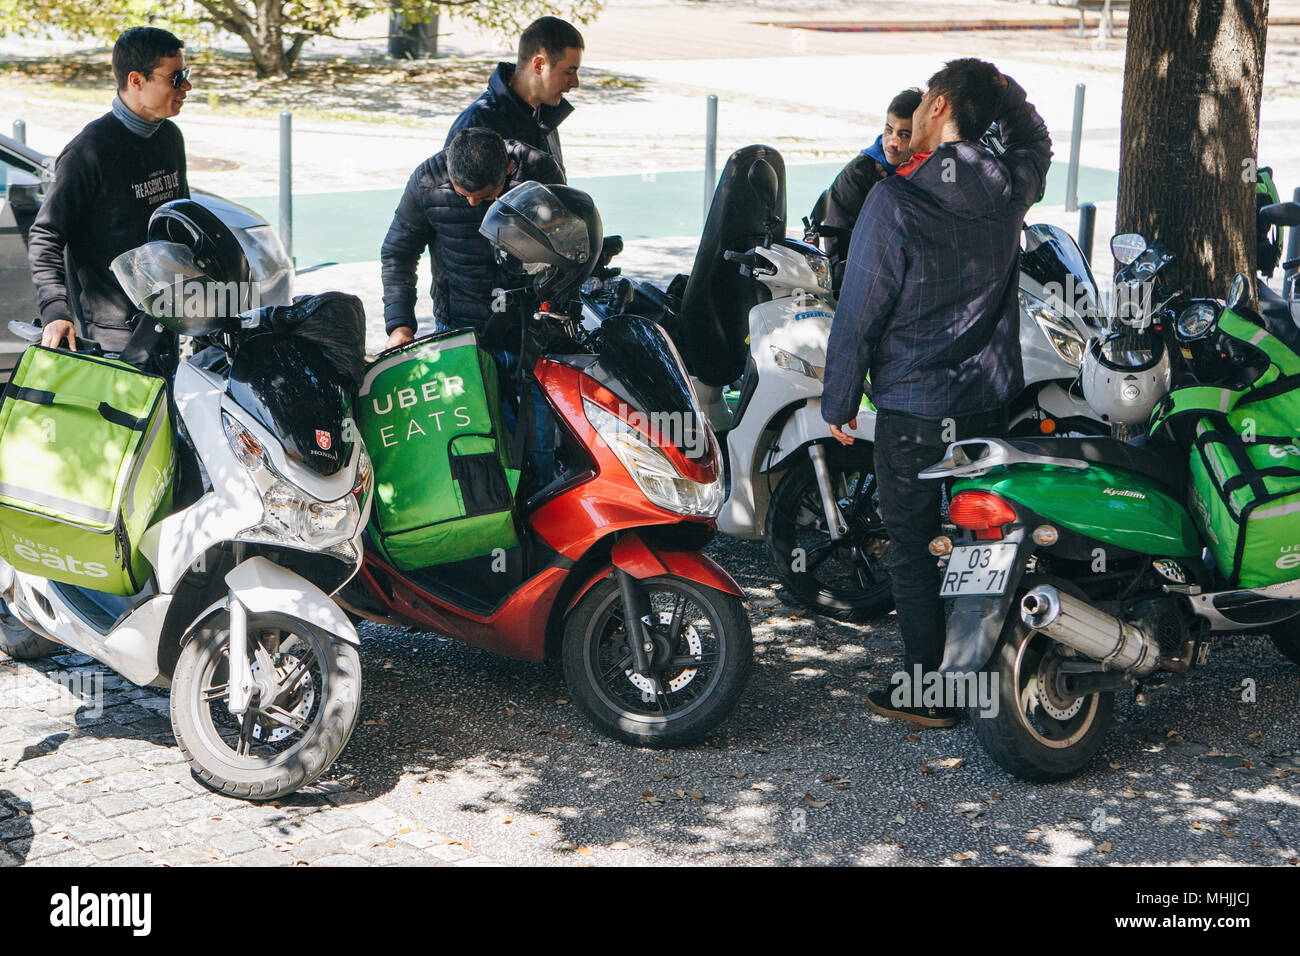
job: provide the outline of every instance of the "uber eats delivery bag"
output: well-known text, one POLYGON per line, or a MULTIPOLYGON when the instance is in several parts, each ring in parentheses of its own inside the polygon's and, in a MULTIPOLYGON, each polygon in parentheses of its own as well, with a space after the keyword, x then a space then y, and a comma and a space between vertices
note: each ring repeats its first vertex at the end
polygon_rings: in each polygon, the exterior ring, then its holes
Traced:
POLYGON ((137 594, 152 572, 138 546, 145 529, 169 511, 176 465, 165 380, 121 362, 33 345, 25 350, 0 403, 0 553, 16 570, 117 595, 137 594))
POLYGON ((496 365, 491 355, 479 348, 473 331, 455 331, 421 339, 376 361, 367 371, 359 392, 358 427, 373 464, 376 490, 370 525, 371 537, 389 563, 402 571, 474 558, 517 545, 512 504, 520 473, 509 466, 509 443, 499 420, 499 390, 496 365))
POLYGON ((1222 315, 1218 330, 1235 341, 1249 368, 1262 370, 1250 382, 1230 388, 1201 384, 1172 390, 1153 413, 1151 433, 1180 419, 1191 428, 1189 503, 1191 513, 1224 575, 1237 587, 1260 587, 1300 578, 1300 357, 1260 326, 1228 310, 1222 315))

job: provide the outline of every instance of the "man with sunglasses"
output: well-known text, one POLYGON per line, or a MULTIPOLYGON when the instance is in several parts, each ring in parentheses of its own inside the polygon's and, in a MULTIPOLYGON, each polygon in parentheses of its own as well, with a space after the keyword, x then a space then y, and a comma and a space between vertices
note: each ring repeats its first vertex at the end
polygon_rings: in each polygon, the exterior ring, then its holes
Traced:
POLYGON ((107 351, 118 352, 128 345, 135 309, 109 268, 114 257, 145 242, 150 216, 160 204, 189 196, 183 135, 170 119, 179 113, 190 88, 182 41, 168 31, 150 27, 126 29, 113 46, 112 65, 118 88, 110 112, 87 125, 64 149, 57 160, 55 177, 30 231, 28 256, 44 328, 42 344, 54 348, 64 341, 76 348, 75 317, 80 316, 84 333, 95 338, 107 351))

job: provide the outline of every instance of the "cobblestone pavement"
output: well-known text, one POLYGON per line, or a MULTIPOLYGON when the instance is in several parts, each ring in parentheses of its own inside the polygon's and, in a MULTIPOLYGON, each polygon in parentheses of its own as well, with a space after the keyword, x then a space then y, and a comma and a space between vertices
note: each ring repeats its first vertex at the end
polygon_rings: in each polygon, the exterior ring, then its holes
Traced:
POLYGON ((171 733, 166 692, 132 685, 81 654, 67 653, 27 663, 0 658, 0 866, 174 865, 482 865, 490 862, 464 842, 445 836, 354 791, 347 781, 331 780, 272 804, 253 804, 219 796, 196 783, 171 733))
POLYGON ((868 713, 864 693, 900 666, 895 618, 861 626, 820 619, 781 604, 773 587, 764 543, 717 538, 708 550, 745 588, 755 640, 755 667, 744 699, 725 725, 698 746, 667 752, 632 749, 603 736, 578 712, 557 668, 508 660, 436 636, 370 624, 362 625, 363 699, 359 725, 323 783, 269 806, 215 796, 194 781, 172 738, 164 693, 135 687, 75 653, 33 662, 0 661, 0 865, 250 864, 777 865, 851 864, 930 865, 1300 864, 1300 670, 1257 636, 1217 638, 1209 664, 1185 683, 1137 707, 1131 693, 1117 696, 1116 720, 1099 755, 1074 780, 1031 785, 1007 776, 983 754, 968 722, 948 731, 918 731, 868 713))

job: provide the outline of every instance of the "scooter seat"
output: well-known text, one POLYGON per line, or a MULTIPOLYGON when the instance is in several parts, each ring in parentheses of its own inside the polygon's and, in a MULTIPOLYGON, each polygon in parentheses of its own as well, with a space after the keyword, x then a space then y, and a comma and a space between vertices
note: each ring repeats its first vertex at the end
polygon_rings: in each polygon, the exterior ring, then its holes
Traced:
POLYGON ((1146 446, 1134 446, 1109 437, 1071 438, 1015 439, 1008 442, 1013 446, 1028 453, 1061 458, 1073 458, 1140 475, 1153 481, 1181 501, 1185 495, 1189 471, 1186 451, 1171 443, 1150 444, 1146 446))

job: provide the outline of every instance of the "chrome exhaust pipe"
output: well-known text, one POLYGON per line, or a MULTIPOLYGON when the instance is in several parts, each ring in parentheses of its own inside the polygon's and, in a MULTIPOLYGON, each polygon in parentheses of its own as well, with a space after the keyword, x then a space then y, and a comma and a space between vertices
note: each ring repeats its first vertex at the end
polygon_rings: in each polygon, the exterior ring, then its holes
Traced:
POLYGON ((1081 600, 1048 585, 1040 585, 1029 591, 1021 600, 1021 617, 1029 627, 1104 664, 1109 668, 1140 676, 1150 673, 1156 669, 1160 652, 1156 640, 1131 623, 1119 619, 1081 600))

